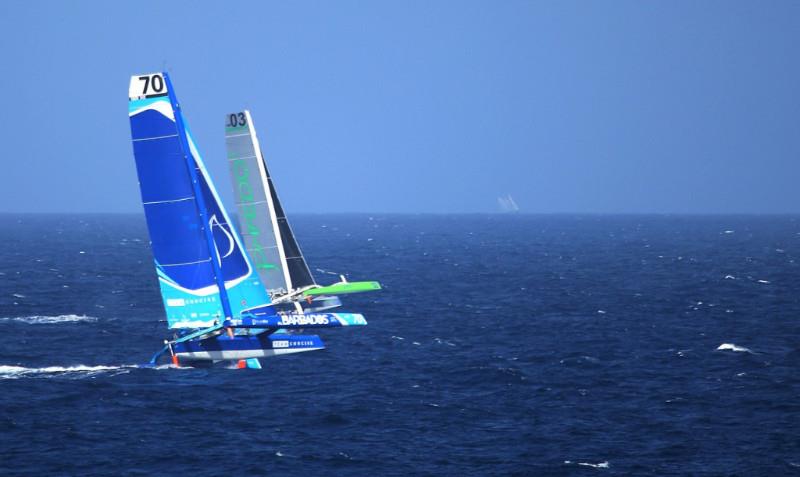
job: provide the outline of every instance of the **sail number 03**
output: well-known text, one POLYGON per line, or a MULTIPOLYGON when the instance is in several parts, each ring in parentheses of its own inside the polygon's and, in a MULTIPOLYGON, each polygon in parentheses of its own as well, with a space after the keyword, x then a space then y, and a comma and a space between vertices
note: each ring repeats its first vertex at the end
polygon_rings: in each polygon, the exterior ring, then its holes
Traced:
POLYGON ((143 88, 142 93, 143 95, 152 94, 156 94, 164 92, 164 80, 162 76, 158 74, 153 74, 155 75, 143 76, 138 77, 139 80, 143 82, 143 88))
POLYGON ((241 127, 247 125, 246 117, 244 113, 240 112, 241 113, 234 113, 229 115, 228 122, 228 127, 241 127))

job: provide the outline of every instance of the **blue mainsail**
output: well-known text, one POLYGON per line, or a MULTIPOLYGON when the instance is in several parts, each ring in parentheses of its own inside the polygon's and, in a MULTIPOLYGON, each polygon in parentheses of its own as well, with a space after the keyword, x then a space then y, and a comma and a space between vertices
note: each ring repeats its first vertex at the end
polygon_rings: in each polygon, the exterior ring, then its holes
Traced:
POLYGON ((253 266, 207 172, 181 111, 167 72, 132 77, 129 90, 129 113, 134 153, 142 198, 163 300, 170 328, 197 328, 211 326, 228 318, 240 318, 243 312, 255 308, 264 309, 270 299, 253 266))

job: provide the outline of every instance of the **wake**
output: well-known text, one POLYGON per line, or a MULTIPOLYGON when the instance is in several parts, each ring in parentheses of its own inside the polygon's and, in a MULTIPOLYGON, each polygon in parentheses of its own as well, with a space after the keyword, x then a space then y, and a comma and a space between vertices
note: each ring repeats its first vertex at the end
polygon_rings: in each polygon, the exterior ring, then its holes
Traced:
POLYGON ((19 317, 0 317, 0 322, 19 322, 29 324, 54 324, 65 323, 88 322, 96 322, 98 318, 84 315, 66 314, 67 315, 49 316, 44 316, 38 315, 19 317))
POLYGON ((135 365, 105 366, 92 366, 78 365, 66 367, 58 366, 53 366, 37 368, 32 368, 20 366, 6 365, 0 365, 0 379, 41 378, 66 377, 71 378, 80 378, 91 377, 103 374, 115 375, 129 373, 131 369, 139 367, 135 365))

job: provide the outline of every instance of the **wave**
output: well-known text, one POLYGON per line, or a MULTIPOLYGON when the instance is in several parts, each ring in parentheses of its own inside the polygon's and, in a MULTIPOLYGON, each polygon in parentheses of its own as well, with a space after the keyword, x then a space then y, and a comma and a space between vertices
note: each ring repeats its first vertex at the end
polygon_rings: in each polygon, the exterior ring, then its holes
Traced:
POLYGON ((605 469, 610 467, 610 465, 608 461, 604 461, 599 463, 593 464, 595 463, 581 462, 575 462, 568 460, 564 461, 565 464, 572 464, 574 463, 580 466, 586 466, 594 468, 601 468, 605 469))
POLYGON ((595 468, 609 468, 610 465, 608 461, 603 461, 605 462, 597 463, 598 464, 579 462, 578 465, 585 466, 587 466, 595 468))
POLYGON ((742 352, 753 353, 749 348, 744 347, 731 343, 723 343, 716 348, 716 350, 729 350, 735 352, 742 352))
POLYGON ((68 315, 48 316, 43 316, 39 315, 20 317, 4 317, 0 318, 0 322, 20 322, 30 324, 54 324, 63 323, 86 322, 97 322, 97 318, 84 315, 66 314, 68 315))
POLYGON ((30 368, 21 366, 5 365, 0 365, 0 379, 15 379, 27 377, 42 377, 71 376, 75 377, 92 376, 105 372, 115 372, 127 373, 129 368, 136 368, 136 365, 106 366, 92 366, 78 365, 66 367, 58 366, 53 366, 38 368, 30 368))

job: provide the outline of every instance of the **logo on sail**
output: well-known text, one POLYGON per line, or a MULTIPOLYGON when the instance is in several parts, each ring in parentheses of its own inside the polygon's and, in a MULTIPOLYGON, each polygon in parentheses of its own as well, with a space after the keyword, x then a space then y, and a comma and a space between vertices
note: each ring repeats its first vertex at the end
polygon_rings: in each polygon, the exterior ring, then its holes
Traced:
POLYGON ((218 263, 222 266, 222 259, 223 259, 229 256, 233 253, 235 246, 235 242, 233 237, 219 221, 214 213, 209 220, 209 226, 213 235, 216 254, 218 263), (218 234, 214 233, 215 227, 222 232, 227 241, 227 251, 220 257, 220 244, 218 244, 218 234))

